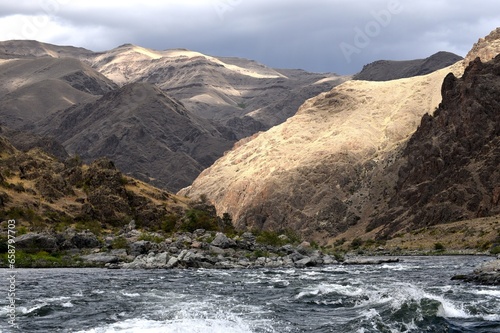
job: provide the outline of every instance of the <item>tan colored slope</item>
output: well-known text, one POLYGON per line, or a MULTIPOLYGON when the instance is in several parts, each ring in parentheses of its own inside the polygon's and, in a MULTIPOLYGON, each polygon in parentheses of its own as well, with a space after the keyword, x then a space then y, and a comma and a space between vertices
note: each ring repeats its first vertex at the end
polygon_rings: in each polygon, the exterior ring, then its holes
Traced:
POLYGON ((261 227, 275 229, 291 228, 300 230, 307 234, 335 234, 356 223, 361 217, 362 196, 368 194, 365 174, 373 170, 380 160, 415 131, 423 114, 433 112, 441 101, 440 90, 444 78, 451 70, 459 76, 463 70, 462 63, 457 64, 425 76, 384 82, 350 81, 305 102, 296 115, 284 123, 239 144, 198 177, 190 188, 184 189, 181 193, 194 198, 203 194, 216 205, 219 214, 229 212, 239 227, 261 227))

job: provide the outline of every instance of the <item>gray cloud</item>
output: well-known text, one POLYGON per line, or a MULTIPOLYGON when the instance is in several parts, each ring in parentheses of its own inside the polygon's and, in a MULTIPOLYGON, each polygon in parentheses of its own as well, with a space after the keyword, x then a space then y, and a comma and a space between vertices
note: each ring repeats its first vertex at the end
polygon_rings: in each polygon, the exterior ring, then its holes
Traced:
POLYGON ((500 24, 500 3, 496 0, 461 1, 443 0, 412 1, 408 0, 376 0, 366 1, 340 0, 276 0, 272 1, 256 0, 186 0, 152 1, 44 0, 35 1, 22 0, 0 5, 0 39, 35 39, 49 43, 80 46, 98 51, 113 48, 126 42, 156 49, 183 47, 212 55, 237 56, 253 59, 272 67, 285 68, 301 68, 312 71, 333 72, 345 74, 358 72, 363 65, 378 59, 409 59, 426 57, 440 50, 450 51, 464 56, 478 38, 483 37, 500 24))

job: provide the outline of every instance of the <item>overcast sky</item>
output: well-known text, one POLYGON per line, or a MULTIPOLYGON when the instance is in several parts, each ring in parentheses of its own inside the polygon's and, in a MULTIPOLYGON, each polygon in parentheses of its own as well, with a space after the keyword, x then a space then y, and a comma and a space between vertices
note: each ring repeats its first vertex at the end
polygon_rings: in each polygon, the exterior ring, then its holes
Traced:
POLYGON ((392 59, 396 60, 422 58, 441 50, 448 51, 464 56, 476 41, 500 25, 500 0, 300 0, 84 0, 17 0, 0 2, 0 40, 19 39, 33 39, 54 44, 80 46, 96 51, 111 49, 125 43, 130 43, 154 49, 185 48, 216 56, 236 56, 252 59, 274 68, 299 68, 311 71, 350 74, 360 71, 363 65, 379 59, 392 59))

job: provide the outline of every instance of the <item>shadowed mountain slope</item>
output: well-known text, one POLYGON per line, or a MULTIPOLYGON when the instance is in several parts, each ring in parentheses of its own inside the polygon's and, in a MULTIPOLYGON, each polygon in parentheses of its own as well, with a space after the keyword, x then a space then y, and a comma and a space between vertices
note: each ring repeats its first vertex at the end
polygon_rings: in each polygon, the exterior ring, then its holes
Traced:
POLYGON ((106 94, 96 102, 73 107, 58 113, 36 125, 38 133, 51 136, 60 141, 70 154, 79 154, 86 162, 102 156, 111 158, 120 169, 138 178, 164 188, 175 190, 187 185, 205 168, 214 162, 225 151, 230 149, 235 139, 231 132, 221 126, 212 125, 209 121, 195 116, 180 103, 166 95, 163 91, 146 83, 134 83, 106 94))
POLYGON ((94 101, 101 95, 116 88, 115 84, 94 70, 77 59, 42 57, 40 58, 31 58, 0 60, 0 112, 2 124, 13 128, 17 128, 27 125, 44 118, 53 113, 76 104, 94 101))

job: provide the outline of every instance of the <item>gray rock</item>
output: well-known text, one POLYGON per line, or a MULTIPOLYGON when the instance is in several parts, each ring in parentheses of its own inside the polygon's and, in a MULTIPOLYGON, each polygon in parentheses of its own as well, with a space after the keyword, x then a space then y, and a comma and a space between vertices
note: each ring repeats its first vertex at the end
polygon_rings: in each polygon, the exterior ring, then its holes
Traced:
POLYGON ((323 263, 324 265, 328 265, 337 264, 338 262, 333 258, 329 255, 324 255, 322 259, 323 259, 323 263))
POLYGON ((38 251, 54 252, 58 250, 57 242, 56 238, 52 235, 45 233, 29 233, 21 236, 16 237, 16 249, 21 249, 27 252, 40 252, 38 251))
POLYGON ((237 246, 236 245, 236 242, 233 240, 229 238, 224 234, 219 232, 211 243, 211 245, 224 249, 237 246))
POLYGON ((137 256, 142 254, 146 254, 151 250, 152 246, 151 242, 142 240, 143 241, 140 241, 134 242, 130 244, 130 249, 129 253, 133 256, 137 256))
POLYGON ((288 244, 285 245, 280 248, 280 251, 287 253, 287 254, 291 254, 295 252, 296 251, 294 247, 292 245, 288 244))
POLYGON ((173 253, 171 254, 175 254, 179 253, 180 250, 178 250, 180 249, 174 246, 172 246, 168 248, 168 252, 173 253))
POLYGON ((166 268, 174 268, 178 266, 179 262, 179 260, 175 257, 171 257, 168 261, 165 267, 166 268))
POLYGON ((486 262, 477 267, 471 274, 461 275, 452 276, 452 280, 462 280, 468 282, 472 282, 480 284, 489 285, 500 285, 500 259, 495 260, 486 262))
POLYGON ((224 249, 220 248, 221 247, 214 246, 210 245, 212 246, 209 246, 209 252, 217 255, 223 255, 225 253, 224 249))
POLYGON ((100 247, 103 244, 97 239, 96 235, 89 231, 83 231, 85 232, 81 232, 77 233, 70 238, 70 242, 73 246, 74 247, 79 249, 100 247))
POLYGON ((295 267, 300 268, 302 268, 316 266, 316 262, 309 257, 306 257, 302 259, 295 262, 295 267))

